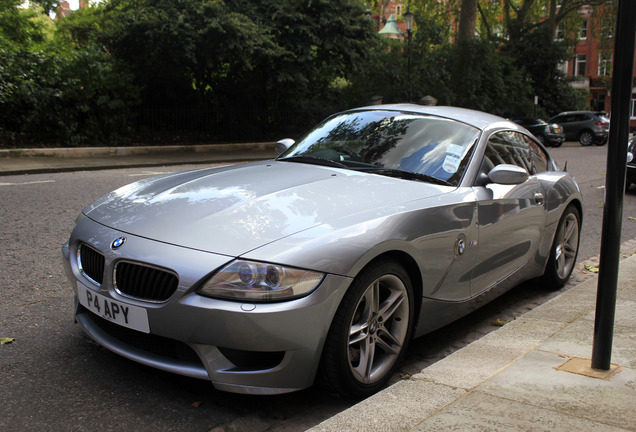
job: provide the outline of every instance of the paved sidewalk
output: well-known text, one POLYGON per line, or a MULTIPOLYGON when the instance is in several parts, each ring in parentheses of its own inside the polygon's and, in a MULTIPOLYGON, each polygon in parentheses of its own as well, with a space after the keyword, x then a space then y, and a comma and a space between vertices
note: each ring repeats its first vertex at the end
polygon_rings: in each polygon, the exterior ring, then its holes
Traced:
POLYGON ((590 277, 584 282, 405 380, 399 382, 311 429, 311 432, 362 431, 366 432, 415 431, 636 431, 636 254, 620 262, 611 373, 591 369, 591 361, 597 282, 597 277, 590 277))
POLYGON ((237 162, 255 160, 272 159, 277 156, 274 147, 274 143, 261 143, 220 144, 204 145, 175 146, 103 147, 66 148, 0 150, 0 175, 10 175, 106 169, 129 167, 162 166, 184 164, 204 163, 237 162))
MULTIPOLYGON (((584 277, 571 289, 416 374, 395 384, 311 429, 312 432, 399 431, 573 431, 636 431, 636 255, 624 256, 620 264, 618 294, 611 373, 607 374, 590 369, 597 276, 584 277)), ((85 148, 76 149, 0 150, 0 176, 5 175, 176 164, 232 162, 274 158, 274 143, 241 144, 180 147, 85 148)), ((636 249, 636 245, 623 245, 623 251, 636 249)))

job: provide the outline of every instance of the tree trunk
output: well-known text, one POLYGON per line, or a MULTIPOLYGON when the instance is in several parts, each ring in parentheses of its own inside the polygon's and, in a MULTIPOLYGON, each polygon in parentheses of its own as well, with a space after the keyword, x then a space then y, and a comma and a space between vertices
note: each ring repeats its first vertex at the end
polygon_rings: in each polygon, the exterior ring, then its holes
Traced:
POLYGON ((475 34, 477 15, 477 10, 478 0, 462 0, 461 5, 460 18, 457 39, 457 44, 462 44, 466 42, 474 40, 475 34))

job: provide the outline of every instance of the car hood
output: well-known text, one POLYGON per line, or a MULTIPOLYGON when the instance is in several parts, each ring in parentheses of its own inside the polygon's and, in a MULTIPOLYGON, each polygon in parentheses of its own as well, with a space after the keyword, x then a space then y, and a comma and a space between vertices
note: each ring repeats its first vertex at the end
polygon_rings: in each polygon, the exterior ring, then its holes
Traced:
POLYGON ((428 198, 452 190, 448 187, 335 168, 289 162, 267 161, 220 168, 191 171, 145 180, 120 188, 84 209, 84 213, 92 220, 122 232, 180 246, 233 256, 238 256, 266 244, 307 229, 347 216, 418 199, 428 198))

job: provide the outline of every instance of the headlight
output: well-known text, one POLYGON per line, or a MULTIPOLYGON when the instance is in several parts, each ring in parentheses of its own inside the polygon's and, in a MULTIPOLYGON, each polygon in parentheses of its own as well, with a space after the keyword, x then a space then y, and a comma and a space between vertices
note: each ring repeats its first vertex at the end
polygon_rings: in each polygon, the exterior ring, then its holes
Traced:
POLYGON ((627 161, 628 163, 633 161, 633 158, 634 156, 632 152, 628 152, 627 155, 627 161))
POLYGON ((236 260, 223 268, 213 275, 199 290, 200 294, 212 297, 233 300, 258 302, 269 301, 282 301, 302 297, 312 292, 322 281, 324 274, 301 269, 291 268, 273 264, 241 260, 236 260))
POLYGON ((82 212, 81 211, 77 217, 76 217, 75 221, 75 225, 77 225, 80 221, 86 217, 84 213, 82 212))

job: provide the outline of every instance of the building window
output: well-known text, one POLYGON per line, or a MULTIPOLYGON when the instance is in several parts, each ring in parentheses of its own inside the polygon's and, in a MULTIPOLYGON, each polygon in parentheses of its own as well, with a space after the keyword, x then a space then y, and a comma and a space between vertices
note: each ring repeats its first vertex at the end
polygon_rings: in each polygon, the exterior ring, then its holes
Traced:
POLYGON ((605 103, 606 95, 602 93, 598 93, 591 101, 591 106, 597 111, 605 111, 605 103))
POLYGON ((581 55, 577 55, 575 61, 575 65, 574 76, 585 76, 586 72, 586 56, 587 55, 583 54, 581 55))
POLYGON ((632 95, 631 105, 631 109, 630 118, 632 119, 636 119, 636 92, 633 92, 632 95))
POLYGON ((581 21, 581 22, 578 33, 578 38, 581 40, 586 40, 587 38, 587 30, 588 22, 586 18, 585 20, 581 21))
POLYGON ((563 41, 564 39, 564 32, 561 28, 557 27, 555 31, 555 41, 563 41))
POLYGON ((395 16, 397 17, 401 17, 403 13, 404 7, 404 5, 396 5, 395 8, 395 16))
POLYGON ((612 53, 601 53, 599 55, 598 76, 611 76, 612 57, 612 53))

